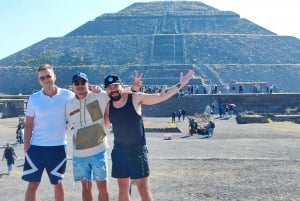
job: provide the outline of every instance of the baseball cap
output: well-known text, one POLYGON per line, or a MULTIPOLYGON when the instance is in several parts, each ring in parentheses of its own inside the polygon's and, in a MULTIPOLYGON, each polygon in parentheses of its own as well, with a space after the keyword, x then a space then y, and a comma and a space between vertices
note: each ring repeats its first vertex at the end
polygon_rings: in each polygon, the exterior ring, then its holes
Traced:
POLYGON ((76 80, 80 78, 85 80, 88 81, 88 79, 87 75, 81 72, 77 72, 79 73, 74 74, 72 78, 72 82, 73 84, 76 80))
POLYGON ((121 82, 121 80, 119 76, 117 75, 108 75, 104 80, 104 86, 106 89, 108 85, 115 84, 120 84, 121 82))

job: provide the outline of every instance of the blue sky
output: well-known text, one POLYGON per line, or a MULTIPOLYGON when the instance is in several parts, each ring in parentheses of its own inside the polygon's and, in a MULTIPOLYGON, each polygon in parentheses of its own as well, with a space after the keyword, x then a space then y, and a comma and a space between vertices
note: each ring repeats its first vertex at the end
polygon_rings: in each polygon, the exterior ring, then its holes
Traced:
MULTIPOLYGON (((114 13, 130 5, 135 2, 150 2, 146 0, 53 0, 2 0, 0 3, 0 59, 10 55, 28 47, 48 37, 62 37, 76 28, 89 21, 93 20, 104 13, 114 13)), ((280 35, 285 35, 294 36, 300 39, 300 28, 298 20, 300 19, 300 13, 298 10, 297 0, 214 0, 202 0, 201 2, 205 3, 220 10, 234 11, 239 14, 242 18, 246 18, 251 21, 270 30, 271 31, 280 35)))

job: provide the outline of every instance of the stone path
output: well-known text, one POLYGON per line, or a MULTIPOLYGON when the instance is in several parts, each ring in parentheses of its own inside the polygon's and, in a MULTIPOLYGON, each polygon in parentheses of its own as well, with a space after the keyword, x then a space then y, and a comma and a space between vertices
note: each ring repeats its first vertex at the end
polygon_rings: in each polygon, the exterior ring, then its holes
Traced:
MULTIPOLYGON (((147 133, 147 140, 151 170, 150 182, 155 201, 172 201, 225 200, 300 200, 300 125, 287 122, 279 123, 238 125, 232 117, 231 119, 225 120, 215 119, 216 127, 214 136, 208 139, 198 135, 189 136, 187 131, 188 127, 188 122, 176 122, 182 133, 167 133, 172 136, 172 140, 163 140, 165 133, 147 133)), ((22 165, 24 161, 23 146, 13 145, 19 157, 13 173, 9 176, 5 174, 6 164, 3 160, 0 164, 0 180, 1 184, 0 193, 0 200, 12 201, 23 200, 26 184, 20 178, 22 171, 22 165)), ((11 119, 0 119, 0 147, 4 148, 5 142, 15 143, 15 131, 17 123, 17 118, 11 119)), ((65 179, 66 201, 81 200, 80 184, 72 182, 72 160, 69 160, 65 179)), ((39 190, 39 201, 53 200, 51 188, 47 177, 43 177, 39 190)), ((115 179, 109 177, 109 184, 111 201, 117 200, 117 185, 115 179)), ((145 121, 169 122, 172 118, 145 118, 145 121)), ((133 186, 132 200, 139 200, 137 189, 133 186)), ((108 134, 109 142, 112 146, 113 135, 108 134)), ((70 149, 67 154, 72 155, 70 149)))

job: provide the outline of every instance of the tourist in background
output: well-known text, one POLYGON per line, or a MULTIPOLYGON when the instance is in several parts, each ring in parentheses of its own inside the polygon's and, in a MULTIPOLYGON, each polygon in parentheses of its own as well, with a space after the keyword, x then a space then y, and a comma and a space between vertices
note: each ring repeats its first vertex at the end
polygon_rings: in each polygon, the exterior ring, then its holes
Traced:
POLYGON ((214 131, 215 127, 215 124, 211 119, 206 126, 207 130, 207 137, 209 138, 213 136, 214 131))
POLYGON ((173 123, 175 123, 176 113, 176 111, 173 111, 171 115, 172 124, 173 123))
POLYGON ((181 109, 182 120, 184 121, 185 119, 186 113, 185 109, 181 109))
POLYGON ((17 127, 16 133, 17 143, 22 144, 24 143, 24 126, 25 128, 24 123, 23 121, 19 123, 17 127))
POLYGON ((5 149, 4 150, 3 156, 2 159, 3 162, 5 158, 6 159, 8 172, 8 174, 9 176, 13 168, 15 158, 17 158, 17 156, 14 150, 10 145, 10 143, 7 143, 7 145, 5 149))

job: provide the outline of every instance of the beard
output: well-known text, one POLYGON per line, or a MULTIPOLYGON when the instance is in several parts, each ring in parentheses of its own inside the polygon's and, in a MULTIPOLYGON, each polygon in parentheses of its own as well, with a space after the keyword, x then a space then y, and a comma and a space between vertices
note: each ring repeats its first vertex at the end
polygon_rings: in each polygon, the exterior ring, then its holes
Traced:
POLYGON ((117 96, 112 96, 110 93, 109 96, 112 101, 119 101, 121 99, 121 95, 119 92, 117 96))

